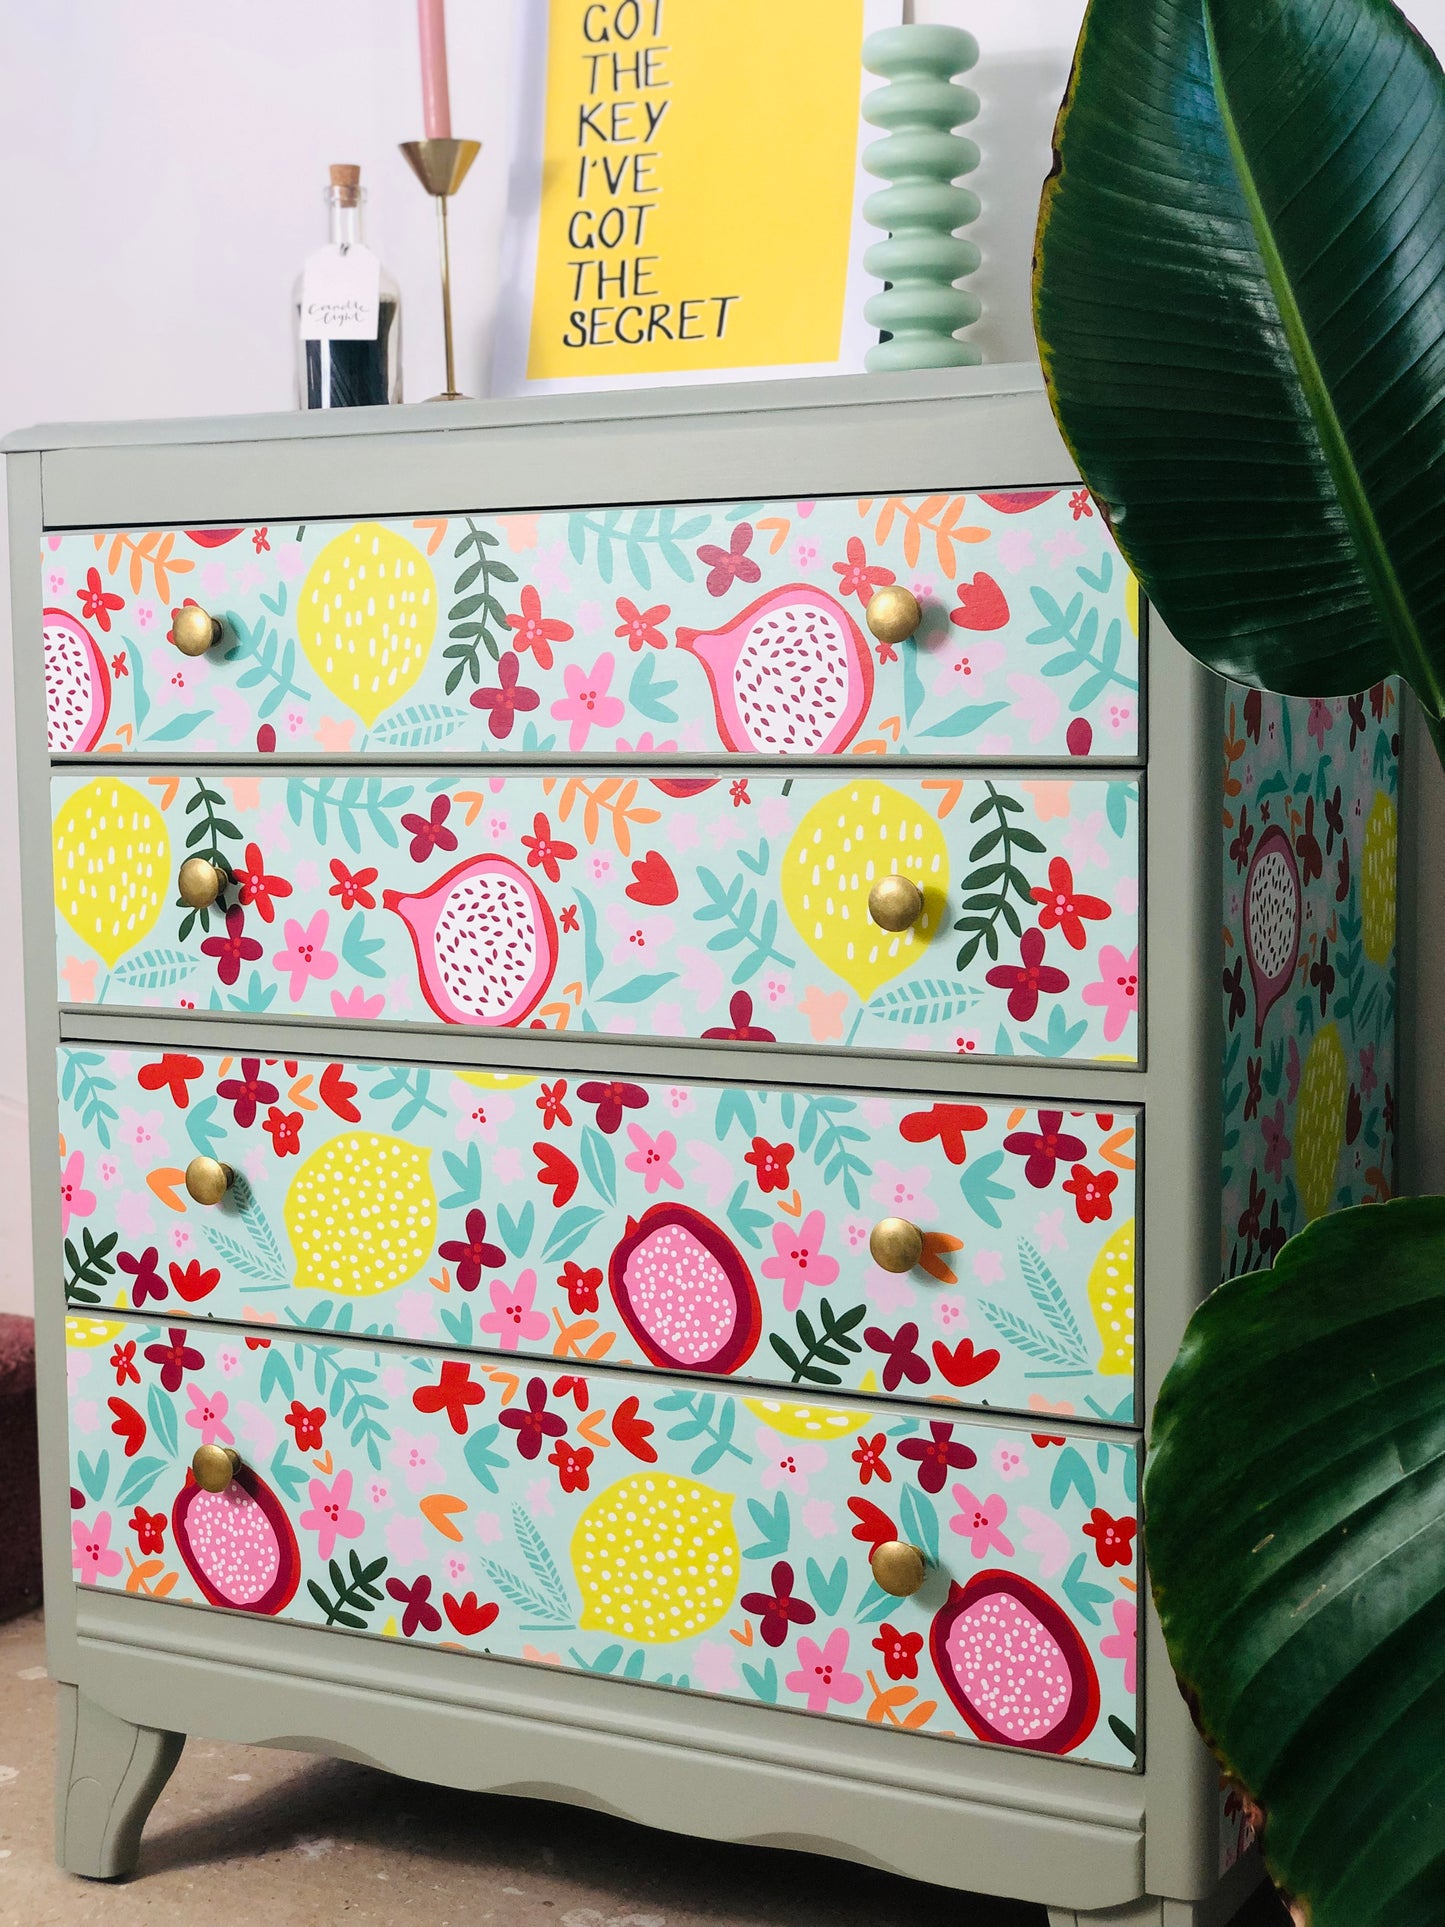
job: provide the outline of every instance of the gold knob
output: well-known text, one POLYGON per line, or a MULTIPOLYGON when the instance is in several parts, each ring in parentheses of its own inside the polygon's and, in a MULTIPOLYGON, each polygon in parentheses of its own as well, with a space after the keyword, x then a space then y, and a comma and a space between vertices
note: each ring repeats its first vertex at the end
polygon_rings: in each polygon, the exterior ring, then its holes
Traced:
POLYGON ((179 894, 183 903, 189 907, 197 909, 207 908, 218 899, 228 880, 226 874, 215 864, 204 858, 194 855, 183 862, 178 873, 177 881, 179 894))
POLYGON ((192 1457, 192 1470, 197 1483, 205 1491, 218 1494, 226 1490, 241 1467, 240 1455, 233 1449, 212 1444, 202 1444, 192 1457))
POLYGON ((874 1580, 884 1592, 899 1598, 911 1596, 920 1590, 926 1577, 926 1562, 920 1549, 908 1542, 895 1540, 878 1543, 870 1557, 870 1565, 874 1580))
POLYGON ((904 1218, 893 1216, 878 1221, 870 1231, 869 1248, 874 1261, 883 1269, 891 1273, 906 1273, 917 1265, 923 1253, 923 1234, 917 1226, 904 1218))
POLYGON ((894 873, 876 880, 869 893, 868 902, 869 917, 878 927, 891 932, 902 932, 916 924, 924 909, 924 894, 912 880, 894 873))
POLYGON ((197 657, 207 652, 221 638, 222 625, 205 610, 194 604, 188 604, 174 612, 169 639, 179 652, 189 657, 197 657))
POLYGON ((867 625, 875 638, 887 643, 899 643, 913 636, 921 625, 922 611, 918 600, 909 589, 897 583, 879 588, 869 600, 866 612, 867 625))
POLYGON ((210 1157, 196 1156, 188 1163, 184 1176, 185 1186, 190 1197, 199 1204, 210 1206, 219 1203, 232 1185, 234 1174, 231 1167, 210 1157))

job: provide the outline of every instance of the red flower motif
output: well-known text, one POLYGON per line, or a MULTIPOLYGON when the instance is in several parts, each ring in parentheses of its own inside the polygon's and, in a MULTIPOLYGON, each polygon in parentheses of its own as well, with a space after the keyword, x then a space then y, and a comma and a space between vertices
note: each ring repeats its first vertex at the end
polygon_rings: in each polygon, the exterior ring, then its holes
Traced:
POLYGON ((790 1163, 796 1148, 790 1143, 772 1145, 760 1137, 753 1137, 751 1150, 744 1156, 744 1162, 754 1168, 759 1189, 763 1193, 786 1190, 790 1183, 790 1163))
POLYGON ((566 1432, 566 1422, 559 1416, 546 1410, 547 1387, 543 1379, 535 1377, 529 1381, 526 1394, 527 1408, 525 1412, 514 1408, 501 1414, 501 1424, 518 1433, 517 1448, 522 1459, 533 1460, 538 1457, 547 1438, 561 1438, 566 1432))
POLYGON ((580 1176, 577 1166, 559 1147, 544 1141, 536 1141, 532 1148, 539 1161, 538 1182, 553 1189, 553 1209, 561 1209, 575 1194, 580 1176))
POLYGON ((891 570, 875 565, 867 565, 865 547, 861 539, 855 536, 847 542, 847 562, 832 564, 833 569, 840 577, 839 593, 844 597, 855 595, 866 605, 876 588, 893 583, 897 579, 891 570))
POLYGON ((110 1363, 116 1375, 117 1386, 122 1386, 128 1382, 140 1383, 140 1374, 134 1362, 136 1350, 136 1340, 131 1340, 115 1346, 112 1353, 110 1363))
POLYGON ((117 1261, 120 1269, 132 1277, 131 1295, 133 1306, 142 1308, 150 1297, 162 1302, 169 1294, 169 1287, 159 1274, 157 1268, 159 1256, 158 1247, 148 1247, 138 1258, 124 1251, 118 1252, 117 1261))
POLYGON ((308 1408, 300 1399, 294 1399, 282 1421, 294 1431, 297 1451, 308 1452, 321 1451, 323 1430, 326 1415, 324 1407, 308 1408))
POLYGON ((565 1261, 564 1270, 557 1280, 558 1286, 566 1291, 570 1308, 575 1315, 595 1312, 599 1305, 599 1293, 603 1276, 601 1268, 595 1267, 584 1269, 574 1261, 565 1261))
POLYGON ((207 937, 200 946, 202 953, 217 958, 218 979, 224 984, 233 985, 237 982, 242 963, 258 961, 263 953, 262 944, 244 935, 244 910, 235 904, 226 913, 224 936, 207 937))
POLYGON ((191 1304, 199 1302, 209 1295, 219 1284, 221 1275, 219 1267, 203 1268, 199 1260, 192 1258, 184 1267, 172 1260, 168 1266, 171 1283, 177 1294, 185 1303, 191 1304))
POLYGON ((716 597, 725 594, 734 580, 752 584, 760 580, 761 572, 756 562, 747 557, 746 552, 751 543, 754 531, 751 523, 741 522, 733 528, 728 551, 713 544, 702 544, 696 552, 699 560, 710 568, 706 583, 708 593, 716 597))
POLYGON ((1101 1508, 1094 1507, 1091 1512, 1090 1522, 1082 1528, 1084 1535, 1094 1540, 1097 1560, 1105 1568, 1132 1564, 1134 1555, 1133 1541, 1137 1530, 1137 1520, 1131 1516, 1116 1519, 1101 1508))
POLYGON ((262 1128, 272 1139, 274 1153, 279 1159, 289 1155, 299 1155, 300 1139, 303 1117, 301 1112, 286 1113, 274 1105, 268 1112, 262 1128))
POLYGON ((1073 1165, 1071 1178, 1062 1185, 1063 1191, 1074 1196, 1076 1213, 1080 1222, 1086 1224, 1099 1220, 1109 1220, 1112 1215, 1112 1195, 1117 1186, 1117 1174, 1106 1170, 1094 1175, 1082 1163, 1073 1165))
POLYGON ((331 859, 330 871, 336 880, 327 894, 339 898, 343 909, 350 910, 359 905, 365 909, 376 908, 376 901, 368 886, 376 882, 378 875, 377 868, 365 868, 353 874, 339 859, 331 859))
POLYGON ((112 676, 118 678, 125 677, 129 675, 128 659, 124 652, 119 652, 111 657, 110 664, 112 676))
POLYGON ((968 1447, 952 1440, 953 1422, 930 1421, 930 1439, 909 1438, 903 1441, 897 1448, 899 1456, 919 1463, 918 1482, 923 1490, 935 1494, 943 1490, 950 1469, 969 1469, 977 1463, 976 1454, 968 1447))
POLYGON ((965 1163, 967 1152, 965 1133, 985 1128, 989 1122, 987 1110, 973 1104, 935 1103, 928 1112, 906 1114, 899 1124, 900 1135, 905 1141, 917 1144, 937 1139, 949 1163, 960 1166, 965 1163))
POLYGON ((577 1086, 576 1096, 582 1101, 597 1107, 597 1126, 605 1134, 616 1134, 622 1121, 624 1110, 642 1109, 648 1102, 648 1094, 641 1086, 617 1080, 605 1082, 593 1080, 577 1086))
POLYGON ((561 928, 564 932, 575 934, 579 928, 577 905, 568 905, 563 908, 559 919, 561 928))
POLYGON ((770 1579, 772 1594, 756 1591, 742 1596, 739 1603, 744 1612, 761 1615, 760 1633, 764 1644, 773 1648, 781 1646, 788 1636, 789 1625, 810 1625, 817 1617, 813 1606, 792 1596, 796 1577, 788 1561, 778 1561, 772 1568, 770 1579))
POLYGON ((555 884, 560 881, 560 862, 575 859, 578 853, 576 846, 552 837, 548 817, 539 811, 534 817, 533 835, 521 837, 521 843, 528 851, 528 866, 542 868, 549 881, 555 884))
POLYGON ((268 529, 264 527, 258 527, 252 532, 253 550, 257 553, 269 551, 271 546, 268 537, 268 529))
POLYGON ((876 1476, 881 1482, 892 1482, 892 1472, 883 1460, 886 1444, 886 1435, 879 1432, 871 1440, 860 1434, 857 1439, 857 1447, 850 1456, 860 1466, 859 1483, 865 1486, 876 1476))
POLYGON ((730 784, 729 792, 734 808, 750 806, 751 802, 746 778, 739 778, 730 784))
MULTIPOLYGON (((531 649, 540 669, 547 670, 553 666, 552 642, 566 641, 573 637, 573 628, 565 622, 543 617, 538 591, 529 584, 521 589, 521 614, 506 616, 507 625, 516 631, 515 648, 519 653, 531 649)), ((536 697, 527 707, 536 707, 536 697)), ((494 733, 505 734, 506 730, 494 733)))
POLYGON ((987 982, 996 987, 1010 989, 1007 1007, 1010 1015, 1020 1021, 1031 1019, 1037 1010, 1040 994, 1058 994, 1069 987, 1067 973, 1042 963, 1046 941, 1040 928, 1029 928, 1021 939, 1021 965, 998 965, 987 973, 987 982))
POLYGON ((146 1360, 158 1366, 161 1386, 165 1391, 173 1393, 179 1390, 185 1373, 203 1370, 205 1362, 204 1356, 190 1344, 188 1335, 183 1329, 171 1328, 167 1333, 169 1344, 157 1343, 146 1348, 144 1355, 146 1360))
POLYGON ((274 1104, 279 1096, 278 1088, 260 1075, 262 1061, 258 1058, 242 1058, 240 1079, 231 1078, 217 1085, 217 1095, 234 1103, 234 1120, 240 1128, 250 1128, 254 1123, 259 1106, 274 1104))
POLYGON ((442 794, 434 797, 428 818, 412 812, 405 814, 400 819, 403 827, 413 833, 409 851, 412 861, 419 863, 426 861, 435 850, 453 851, 457 848, 456 834, 445 826, 451 807, 450 797, 442 794))
POLYGON ((1076 950, 1085 948, 1086 936, 1081 919, 1100 920, 1108 918, 1112 912, 1108 903, 1100 898, 1075 892, 1070 864, 1057 856, 1049 864, 1049 887, 1035 886, 1031 895, 1041 906, 1038 918, 1039 927, 1044 930, 1059 928, 1067 943, 1076 950))
POLYGON ((1072 492, 1070 498, 1070 507, 1072 511, 1073 520, 1077 521, 1082 518, 1092 518, 1094 512, 1087 489, 1081 488, 1072 492))
POLYGON ((140 1552, 144 1554, 162 1554, 165 1549, 165 1530, 168 1522, 165 1513, 150 1513, 138 1505, 129 1522, 130 1528, 136 1535, 140 1552))
POLYGON ((485 1402, 485 1388, 472 1378, 469 1364, 462 1361, 449 1360, 442 1363, 438 1384, 418 1387, 413 1394, 413 1404, 416 1410, 429 1415, 444 1411, 455 1435, 465 1435, 469 1427, 468 1410, 485 1402))
POLYGON ((1063 1113, 1059 1111, 1040 1111, 1038 1115, 1038 1130, 1012 1133, 1004 1139, 1004 1150, 1026 1158, 1025 1179, 1034 1188, 1047 1188, 1053 1181, 1058 1160, 1071 1163, 1083 1157, 1086 1148, 1083 1141, 1063 1131, 1063 1113))
POLYGON ((143 1089, 152 1092, 168 1087, 173 1102, 177 1108, 186 1109, 189 1101, 188 1084, 204 1074, 203 1060, 187 1054, 166 1052, 158 1062, 142 1066, 137 1075, 138 1084, 143 1089))
POLYGON ((409 1584, 394 1576, 386 1581, 388 1595, 404 1606, 401 1629, 404 1637, 411 1637, 420 1628, 428 1632, 438 1632, 442 1626, 442 1616, 430 1603, 429 1598, 432 1582, 430 1576, 423 1574, 409 1584))
POLYGON ((266 875, 261 849, 256 843, 248 843, 245 853, 245 867, 233 872, 233 881, 240 886, 240 902, 244 905, 254 905, 263 922, 272 923, 275 914, 272 899, 289 897, 292 893, 292 884, 283 878, 266 875))
MULTIPOLYGON (((488 729, 495 739, 504 739, 510 734, 516 714, 536 710, 540 701, 539 693, 519 685, 520 663, 515 653, 503 656, 498 666, 499 688, 475 690, 470 698, 471 705, 488 712, 488 729)), ((551 659, 549 651, 543 667, 550 667, 551 659)))
POLYGON ((645 645, 660 649, 666 648, 666 638, 657 625, 669 618, 671 611, 668 605, 657 605, 641 612, 628 598, 618 597, 616 604, 617 613, 622 618, 621 625, 613 632, 618 638, 627 638, 630 651, 638 653, 645 645))
POLYGON ((882 1654, 888 1677, 893 1680, 914 1679, 918 1676, 917 1657, 923 1645, 923 1635, 917 1631, 901 1632, 885 1621, 880 1627, 879 1636, 870 1643, 882 1654))
POLYGON ((589 1447, 575 1446, 563 1439, 558 1441, 547 1461, 557 1468, 560 1489, 565 1493, 589 1490, 589 1468, 594 1455, 589 1447))
MULTIPOLYGON (((916 1323, 908 1322, 901 1326, 896 1334, 891 1336, 878 1326, 867 1328, 864 1333, 865 1343, 885 1357, 882 1374, 885 1391, 893 1392, 904 1378, 915 1384, 927 1383, 930 1368, 916 1350, 920 1330, 916 1323)), ((903 1456, 913 1456, 903 1448, 903 1456)))
POLYGON ((563 1078, 550 1086, 543 1082, 541 1086, 541 1094, 535 1102, 543 1114, 544 1128, 550 1130, 555 1123, 569 1128, 574 1120, 566 1107, 567 1084, 563 1078))
POLYGON ((124 605, 123 598, 104 589, 98 570, 93 566, 88 570, 85 589, 77 593, 84 617, 95 621, 103 632, 108 632, 111 625, 109 612, 121 609, 124 605))
POLYGON ((703 1039, 733 1041, 776 1041, 774 1033, 752 1024, 753 1004, 750 994, 737 990, 729 1003, 730 1026, 709 1028, 702 1033, 703 1039))
POLYGON ((465 1241, 449 1240, 439 1246, 439 1257, 456 1265, 458 1286, 465 1292, 474 1291, 480 1281, 483 1268, 498 1268, 506 1264, 505 1254, 500 1247, 488 1241, 486 1235, 486 1218, 482 1210, 470 1209, 465 1222, 465 1241))

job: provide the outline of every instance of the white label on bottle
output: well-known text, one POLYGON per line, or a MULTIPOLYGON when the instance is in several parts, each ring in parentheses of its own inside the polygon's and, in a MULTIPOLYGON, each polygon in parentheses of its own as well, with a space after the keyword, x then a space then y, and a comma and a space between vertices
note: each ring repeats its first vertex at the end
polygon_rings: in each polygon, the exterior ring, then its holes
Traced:
POLYGON ((331 243, 310 255, 304 264, 301 301, 301 335, 306 340, 375 340, 378 334, 380 265, 378 257, 363 245, 340 246, 331 243))

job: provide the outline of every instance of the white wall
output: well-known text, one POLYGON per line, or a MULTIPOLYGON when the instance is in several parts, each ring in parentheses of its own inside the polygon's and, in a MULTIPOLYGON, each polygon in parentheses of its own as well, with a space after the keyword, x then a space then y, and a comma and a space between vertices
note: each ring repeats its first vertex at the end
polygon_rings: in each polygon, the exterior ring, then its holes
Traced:
MULTIPOLYGON (((406 393, 421 398, 442 385, 432 211, 395 149, 421 132, 414 8, 405 0, 252 0, 225 8, 184 0, 0 0, 0 432, 34 421, 240 412, 291 406, 290 286, 301 259, 325 231, 321 195, 329 161, 361 162, 372 238, 404 288, 406 393)), ((986 210, 973 231, 985 260, 973 283, 986 309, 974 335, 991 361, 1032 356, 1027 271, 1038 190, 1049 164, 1049 138, 1084 0, 914 0, 914 17, 968 26, 984 49, 972 80, 984 103, 974 131, 984 155, 973 181, 986 210)), ((452 214, 461 385, 484 394, 507 155, 511 22, 531 0, 452 0, 449 17, 454 129, 486 146, 452 214)), ((0 1309, 28 1307, 19 962, 11 923, 0 917, 0 1309)), ((8 748, 0 750, 0 904, 16 900, 13 777, 8 748)), ((1406 13, 1445 47, 1445 0, 1411 0, 1406 13)), ((10 743, 8 668, 0 662, 0 746, 10 743)))

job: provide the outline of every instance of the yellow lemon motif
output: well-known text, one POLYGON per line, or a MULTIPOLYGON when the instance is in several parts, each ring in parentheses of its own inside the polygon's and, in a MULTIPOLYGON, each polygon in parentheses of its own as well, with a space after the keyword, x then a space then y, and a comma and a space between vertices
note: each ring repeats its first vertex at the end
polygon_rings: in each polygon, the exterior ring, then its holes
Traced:
POLYGON ((80 1349, 98 1348, 112 1343, 119 1339, 124 1329, 123 1323, 108 1322, 95 1318, 69 1315, 65 1322, 67 1348, 80 1349))
POLYGON ((1332 1022, 1321 1029, 1311 1043, 1301 1078, 1293 1144, 1293 1163, 1307 1223, 1323 1215, 1330 1209, 1334 1192, 1335 1173, 1343 1142, 1348 1079, 1344 1052, 1336 1025, 1332 1022))
POLYGON ((748 1411, 762 1423, 781 1436, 801 1440, 826 1441, 855 1433, 868 1422, 869 1414, 752 1397, 743 1401, 748 1411))
POLYGON ((296 610, 299 637, 309 664, 331 693, 359 716, 367 729, 414 685, 428 658, 437 623, 437 592, 431 566, 417 546, 379 523, 358 523, 327 544, 316 557, 302 586, 296 610))
POLYGON ((1134 1370, 1135 1220, 1130 1218, 1109 1234, 1094 1260, 1087 1279, 1088 1299, 1103 1350, 1096 1368, 1101 1375, 1132 1375, 1134 1370))
POLYGON ((1361 868, 1362 934, 1365 955, 1378 966, 1386 965, 1394 948, 1396 929, 1396 881, 1398 838, 1397 807, 1393 797, 1377 791, 1366 825, 1361 868))
POLYGON ((515 1075, 496 1072, 478 1071, 462 1071, 454 1073, 460 1081, 485 1091, 504 1091, 522 1089, 538 1081, 535 1077, 528 1075, 515 1075))
POLYGON ((916 962, 945 919, 949 881, 948 848, 938 824, 914 797, 876 781, 858 781, 826 793, 801 819, 784 856, 781 878, 784 905, 797 934, 820 961, 866 1001, 889 979, 916 962), (868 892, 879 878, 895 873, 909 877, 923 891, 925 908, 917 924, 897 934, 880 929, 868 916, 868 892))
POLYGON ((1132 571, 1126 571, 1125 590, 1125 608, 1128 621, 1136 639, 1140 632, 1141 606, 1141 593, 1139 581, 1132 571))
POLYGON ((295 1286, 366 1297, 390 1290, 416 1275, 432 1252, 437 1222, 437 1203, 428 1164, 429 1152, 394 1137, 356 1130, 328 1140, 302 1162, 290 1183, 283 1216, 296 1260, 295 1286))
POLYGON ((144 939, 156 924, 170 887, 170 845, 164 819, 147 797, 129 785, 103 776, 76 790, 59 808, 53 822, 53 880, 57 908, 75 933, 112 968, 122 955, 144 939))
POLYGON ((737 1590, 741 1557, 732 1519, 733 1496, 680 1476, 651 1472, 626 1477, 601 1491, 580 1516, 571 1538, 570 1559, 583 1604, 579 1627, 604 1630, 643 1644, 662 1644, 690 1638, 716 1625, 727 1614, 737 1590))

